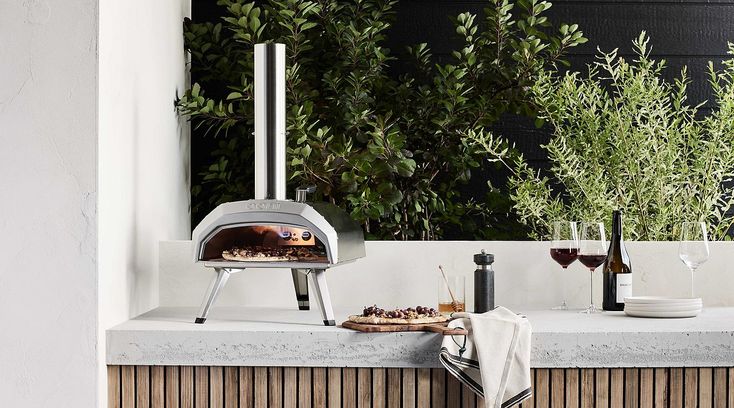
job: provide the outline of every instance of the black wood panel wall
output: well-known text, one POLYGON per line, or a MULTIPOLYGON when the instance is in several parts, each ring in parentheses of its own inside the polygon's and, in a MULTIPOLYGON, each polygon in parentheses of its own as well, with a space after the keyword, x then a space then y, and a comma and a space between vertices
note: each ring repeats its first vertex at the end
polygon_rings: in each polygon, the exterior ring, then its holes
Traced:
MULTIPOLYGON (((667 77, 671 79, 680 73, 681 68, 685 65, 693 82, 689 89, 689 98, 692 103, 704 102, 711 97, 706 74, 708 61, 714 61, 717 67, 727 53, 727 41, 734 41, 734 1, 716 0, 709 1, 623 0, 550 0, 554 5, 548 12, 549 20, 557 25, 561 23, 578 23, 590 42, 571 50, 568 59, 573 70, 585 70, 586 64, 593 62, 597 47, 607 52, 618 47, 621 56, 632 56, 632 41, 643 29, 651 36, 652 54, 668 62, 667 77)), ((398 19, 389 38, 390 48, 398 52, 404 45, 428 41, 439 61, 450 62, 450 51, 457 46, 453 29, 448 17, 466 11, 480 14, 487 2, 483 0, 400 0, 398 8, 398 19)), ((546 158, 539 147, 548 137, 543 131, 536 130, 532 123, 518 118, 508 118, 499 125, 497 131, 514 140, 527 157, 541 165, 546 158)))
MULTIPOLYGON (((568 58, 572 65, 571 69, 580 70, 593 61, 597 46, 606 51, 618 48, 621 56, 630 56, 632 51, 631 41, 644 29, 650 35, 653 55, 668 61, 667 78, 674 78, 685 64, 694 83, 689 87, 689 99, 693 104, 708 100, 711 96, 707 83, 706 68, 709 61, 714 61, 717 67, 727 54, 727 41, 734 41, 734 0, 550 0, 554 5, 548 12, 549 19, 555 24, 566 23, 577 23, 590 41, 572 50, 568 58)), ((397 55, 408 45, 423 42, 429 43, 438 62, 451 62, 450 51, 458 47, 450 17, 465 11, 481 14, 487 0, 400 0, 397 9, 397 20, 389 34, 388 47, 397 55)), ((497 126, 496 131, 514 141, 527 158, 540 168, 547 167, 546 158, 540 146, 548 137, 546 131, 535 129, 531 121, 509 116, 497 126)), ((215 0, 193 0, 193 20, 204 21, 217 21, 219 14, 215 0)), ((207 147, 196 136, 193 141, 192 164, 195 170, 208 159, 207 147)), ((477 191, 478 197, 483 196, 484 181, 477 177, 477 183, 466 191, 477 191)), ((486 175, 491 178, 502 178, 502 174, 494 177, 489 170, 486 175)), ((396 70, 408 68, 398 65, 396 70)), ((712 107, 710 102, 705 107, 712 107)))

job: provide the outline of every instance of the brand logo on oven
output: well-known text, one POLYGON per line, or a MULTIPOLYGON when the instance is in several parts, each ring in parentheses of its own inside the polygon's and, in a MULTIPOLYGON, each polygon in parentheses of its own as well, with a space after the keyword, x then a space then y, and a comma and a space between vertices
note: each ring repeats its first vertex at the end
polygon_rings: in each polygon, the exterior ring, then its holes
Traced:
POLYGON ((278 210, 281 208, 281 204, 277 202, 252 202, 246 204, 246 208, 252 210, 278 210))

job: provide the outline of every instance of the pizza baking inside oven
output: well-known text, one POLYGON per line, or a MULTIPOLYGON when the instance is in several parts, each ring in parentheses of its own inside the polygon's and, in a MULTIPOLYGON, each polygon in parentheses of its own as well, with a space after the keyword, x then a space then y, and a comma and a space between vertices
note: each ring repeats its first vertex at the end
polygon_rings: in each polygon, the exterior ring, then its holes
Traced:
POLYGON ((298 261, 302 262, 313 261, 326 261, 325 255, 319 254, 309 247, 286 246, 278 247, 255 246, 251 247, 240 248, 236 247, 222 252, 222 258, 231 261, 257 262, 298 261))

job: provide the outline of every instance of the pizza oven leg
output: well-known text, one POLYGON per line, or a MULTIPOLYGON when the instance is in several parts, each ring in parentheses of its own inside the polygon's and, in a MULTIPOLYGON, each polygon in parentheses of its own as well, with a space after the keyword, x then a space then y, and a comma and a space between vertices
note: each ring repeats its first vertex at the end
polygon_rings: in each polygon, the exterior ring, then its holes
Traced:
POLYGON ((308 285, 308 281, 307 276, 308 270, 300 269, 291 269, 294 286, 299 309, 300 310, 310 310, 309 299, 308 285))
POLYGON ((326 269, 313 269, 309 275, 310 276, 316 298, 320 308, 323 319, 324 325, 329 326, 335 326, 335 321, 329 293, 326 281, 326 269))
POLYGON ((207 316, 211 307, 214 303, 221 290, 225 285, 232 271, 222 268, 214 268, 217 274, 212 281, 207 292, 207 294, 201 306, 198 316, 195 320, 195 323, 202 324, 206 321, 207 316))

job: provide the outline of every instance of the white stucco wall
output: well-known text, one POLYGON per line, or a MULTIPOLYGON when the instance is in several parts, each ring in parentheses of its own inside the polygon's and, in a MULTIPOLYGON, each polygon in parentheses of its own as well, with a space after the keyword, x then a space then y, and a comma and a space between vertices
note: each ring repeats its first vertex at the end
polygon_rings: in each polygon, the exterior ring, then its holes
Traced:
POLYGON ((0 407, 94 407, 97 395, 96 263, 97 87, 97 0, 30 1, 0 1, 0 322, 0 407))
POLYGON ((99 226, 100 378, 104 379, 104 329, 157 306, 158 302, 158 240, 190 237, 189 204, 189 139, 187 125, 178 119, 174 107, 174 97, 185 89, 186 75, 182 28, 183 18, 190 14, 190 0, 127 1, 101 0, 99 40, 99 226))

